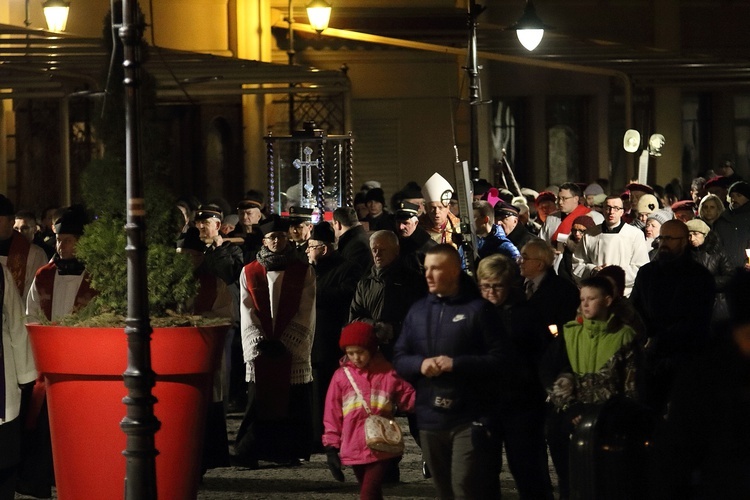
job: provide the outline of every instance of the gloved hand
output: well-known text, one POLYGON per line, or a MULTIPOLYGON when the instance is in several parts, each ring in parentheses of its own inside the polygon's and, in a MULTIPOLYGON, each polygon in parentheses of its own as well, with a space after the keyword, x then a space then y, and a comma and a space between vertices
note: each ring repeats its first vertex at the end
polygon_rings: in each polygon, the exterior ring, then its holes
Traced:
POLYGON ((557 397, 563 399, 569 399, 573 394, 574 388, 574 384, 573 379, 571 374, 562 374, 555 382, 552 389, 552 394, 557 397))
POLYGON ((326 447, 325 451, 327 459, 326 460, 329 469, 334 479, 340 482, 344 482, 345 478, 342 470, 342 466, 339 454, 339 449, 331 447, 326 447))

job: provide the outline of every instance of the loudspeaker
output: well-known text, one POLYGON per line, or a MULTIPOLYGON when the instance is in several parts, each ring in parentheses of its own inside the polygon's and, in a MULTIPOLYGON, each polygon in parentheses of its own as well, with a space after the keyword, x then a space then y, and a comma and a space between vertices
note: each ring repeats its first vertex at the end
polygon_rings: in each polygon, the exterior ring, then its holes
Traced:
POLYGON ((637 151, 640 144, 640 133, 636 130, 630 129, 624 134, 623 145, 626 152, 633 153, 637 151))

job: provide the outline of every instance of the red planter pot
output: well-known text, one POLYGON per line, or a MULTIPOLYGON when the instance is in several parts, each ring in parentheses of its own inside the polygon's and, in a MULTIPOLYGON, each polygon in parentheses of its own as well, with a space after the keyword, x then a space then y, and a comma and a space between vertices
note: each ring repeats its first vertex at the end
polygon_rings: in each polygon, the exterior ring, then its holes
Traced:
MULTIPOLYGON (((122 375, 127 366, 127 338, 123 328, 91 328, 27 325, 38 370, 45 377, 58 500, 116 500, 124 497, 126 436, 118 425, 127 412, 122 400, 127 394, 122 375)), ((213 376, 222 355, 226 326, 157 328, 152 335, 151 348, 152 367, 157 376, 153 394, 158 400, 154 407, 155 415, 161 423, 161 429, 155 434, 157 490, 159 500, 196 499, 200 473, 200 464, 206 412, 210 401, 213 376)))

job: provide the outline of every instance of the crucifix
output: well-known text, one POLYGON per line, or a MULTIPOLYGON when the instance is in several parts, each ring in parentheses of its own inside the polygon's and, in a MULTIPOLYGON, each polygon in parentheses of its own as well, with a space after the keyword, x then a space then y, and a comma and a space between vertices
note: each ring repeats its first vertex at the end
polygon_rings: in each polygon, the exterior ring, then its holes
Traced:
POLYGON ((312 156, 313 150, 307 145, 303 150, 304 160, 298 158, 293 161, 294 167, 300 170, 302 186, 305 192, 301 205, 305 208, 316 208, 316 200, 312 193, 314 188, 312 176, 312 167, 318 168, 319 164, 318 160, 312 160, 312 156), (304 166, 304 172, 302 169, 304 166))

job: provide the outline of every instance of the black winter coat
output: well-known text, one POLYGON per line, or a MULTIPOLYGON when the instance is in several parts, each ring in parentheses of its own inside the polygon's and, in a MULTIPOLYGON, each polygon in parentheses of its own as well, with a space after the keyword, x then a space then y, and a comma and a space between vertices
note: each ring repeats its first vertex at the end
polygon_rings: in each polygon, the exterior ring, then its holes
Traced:
POLYGON ((336 362, 341 358, 342 354, 339 344, 341 330, 348 321, 349 307, 353 298, 361 271, 356 264, 345 259, 336 251, 319 260, 314 266, 316 277, 316 328, 312 351, 312 363, 325 362, 336 362))

